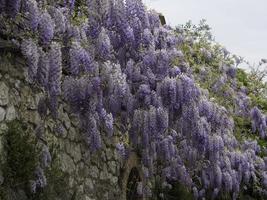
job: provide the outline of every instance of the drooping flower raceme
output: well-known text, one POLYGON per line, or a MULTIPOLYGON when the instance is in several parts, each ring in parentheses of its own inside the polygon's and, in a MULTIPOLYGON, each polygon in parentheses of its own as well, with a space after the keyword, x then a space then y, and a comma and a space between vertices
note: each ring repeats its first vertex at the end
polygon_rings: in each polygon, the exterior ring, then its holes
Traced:
POLYGON ((54 30, 55 26, 54 22, 48 12, 44 12, 40 17, 38 31, 39 31, 40 41, 43 43, 41 44, 48 45, 50 43, 53 38, 54 34, 54 30))
POLYGON ((31 39, 26 39, 28 40, 24 40, 21 45, 21 49, 22 53, 26 59, 29 67, 28 68, 28 73, 29 79, 32 83, 35 79, 37 74, 39 58, 38 48, 35 42, 31 39))
POLYGON ((30 1, 25 1, 25 16, 26 26, 32 31, 36 31, 38 27, 40 15, 40 12, 36 1, 34 0, 28 0, 30 1))

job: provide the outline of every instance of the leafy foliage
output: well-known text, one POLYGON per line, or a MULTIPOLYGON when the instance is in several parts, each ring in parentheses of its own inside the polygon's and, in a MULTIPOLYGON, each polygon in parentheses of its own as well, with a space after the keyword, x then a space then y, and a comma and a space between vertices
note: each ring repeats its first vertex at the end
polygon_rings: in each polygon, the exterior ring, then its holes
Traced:
POLYGON ((30 190, 28 186, 30 180, 34 179, 34 175, 33 172, 36 168, 38 164, 38 160, 40 151, 37 145, 37 141, 33 139, 27 126, 19 121, 13 121, 8 124, 8 130, 5 134, 5 148, 7 153, 6 158, 7 159, 4 166, 4 187, 9 187, 14 189, 19 188, 26 188, 26 190, 30 190))

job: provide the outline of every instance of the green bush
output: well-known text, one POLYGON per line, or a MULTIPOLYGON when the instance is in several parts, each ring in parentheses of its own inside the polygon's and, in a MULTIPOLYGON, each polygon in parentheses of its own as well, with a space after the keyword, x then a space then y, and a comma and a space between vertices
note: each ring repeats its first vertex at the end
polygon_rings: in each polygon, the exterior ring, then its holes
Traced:
POLYGON ((38 160, 39 151, 37 147, 37 141, 31 135, 27 126, 18 121, 13 121, 8 124, 8 130, 5 136, 6 141, 5 144, 5 149, 7 153, 7 158, 6 163, 4 167, 5 181, 8 184, 12 186, 20 185, 26 183, 33 178, 33 172, 37 166, 38 160))
MULTIPOLYGON (((15 120, 8 124, 8 129, 4 135, 4 148, 6 152, 6 159, 3 166, 4 181, 2 190, 9 189, 13 190, 22 189, 27 192, 30 180, 34 178, 34 171, 38 163, 39 153, 40 152, 37 146, 37 142, 35 138, 31 134, 29 127, 25 124, 19 121, 15 120)), ((2 192, 2 196, 4 195, 2 192)), ((1 198, 5 199, 4 197, 1 198)))

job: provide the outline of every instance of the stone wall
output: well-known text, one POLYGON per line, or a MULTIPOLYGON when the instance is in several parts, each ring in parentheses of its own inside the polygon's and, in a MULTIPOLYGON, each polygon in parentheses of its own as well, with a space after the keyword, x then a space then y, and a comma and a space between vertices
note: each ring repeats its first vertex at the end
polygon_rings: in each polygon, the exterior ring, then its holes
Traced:
MULTIPOLYGON (((80 200, 113 200, 124 199, 122 190, 119 182, 126 182, 118 179, 122 177, 121 172, 124 164, 121 159, 116 150, 115 145, 118 139, 116 135, 111 138, 104 138, 103 147, 99 152, 91 154, 88 148, 84 143, 79 132, 77 118, 68 112, 68 106, 61 101, 59 107, 59 119, 56 121, 51 118, 49 114, 45 119, 41 119, 37 111, 37 107, 39 99, 46 94, 41 89, 34 86, 25 81, 26 71, 27 69, 21 56, 14 53, 0 52, 0 189, 5 182, 4 175, 1 169, 5 164, 6 154, 4 147, 5 139, 4 134, 8 127, 8 121, 17 120, 27 124, 31 128, 34 138, 39 126, 43 124, 45 129, 42 139, 39 143, 45 143, 56 156, 58 164, 58 170, 60 173, 60 179, 64 185, 60 186, 60 191, 56 194, 49 194, 49 199, 80 200)), ((26 195, 26 191, 20 190, 11 190, 6 193, 15 193, 13 194, 8 194, 6 198, 15 199, 30 199, 26 195)), ((48 185, 54 185, 58 183, 52 183, 48 181, 48 185)), ((52 159, 52 165, 56 161, 52 159)))

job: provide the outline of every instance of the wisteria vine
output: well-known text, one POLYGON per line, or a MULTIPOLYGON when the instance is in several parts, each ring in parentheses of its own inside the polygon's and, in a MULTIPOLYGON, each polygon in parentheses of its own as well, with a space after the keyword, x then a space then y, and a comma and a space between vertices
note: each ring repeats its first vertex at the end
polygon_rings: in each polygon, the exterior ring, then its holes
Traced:
MULTIPOLYGON (((235 200, 243 188, 256 184, 261 185, 260 193, 267 196, 267 158, 262 158, 258 155, 260 150, 257 142, 248 140, 243 143, 238 142, 233 133, 234 123, 228 111, 223 107, 211 101, 206 91, 202 90, 195 82, 190 68, 180 48, 181 43, 186 42, 186 38, 174 32, 171 27, 161 25, 158 15, 155 11, 147 11, 141 0, 90 0, 78 6, 75 1, 57 1, 53 3, 43 0, 14 0, 10 1, 0 1, 1 16, 14 20, 21 16, 24 27, 13 34, 21 43, 20 48, 27 61, 28 67, 28 79, 32 84, 37 84, 47 92, 48 99, 41 99, 38 106, 38 111, 43 119, 47 114, 47 104, 54 119, 58 118, 57 110, 59 97, 62 96, 69 106, 72 113, 77 115, 85 142, 92 153, 100 149, 102 145, 102 137, 112 137, 114 130, 113 123, 119 123, 123 125, 123 131, 128 134, 129 144, 118 143, 117 148, 125 158, 127 148, 131 148, 140 155, 142 162, 144 175, 147 182, 157 175, 161 177, 162 187, 166 186, 171 181, 177 181, 184 185, 193 192, 195 199, 201 199, 207 197, 212 199, 228 194, 235 200), (76 22, 73 16, 75 12, 84 20, 76 22), (75 6, 81 7, 76 12, 75 6), (84 14, 79 10, 87 10, 84 14)), ((259 131, 261 137, 266 138, 266 118, 258 108, 252 108, 251 115, 253 126, 253 131, 259 131)), ((41 168, 47 167, 51 160, 48 149, 44 148, 41 165, 36 171, 37 180, 32 183, 33 191, 38 187, 43 187, 47 184, 41 168)), ((234 68, 228 67, 225 72, 225 76, 221 77, 214 86, 214 92, 218 91, 227 79, 234 79, 236 72, 234 68)), ((237 106, 241 106, 247 103, 245 92, 240 92, 240 98, 236 102, 237 106)), ((145 185, 137 190, 145 196, 152 195, 149 187, 145 185)), ((200 50, 207 60, 212 59, 212 54, 204 49, 200 50)))

